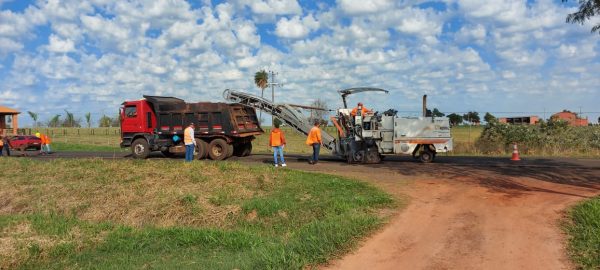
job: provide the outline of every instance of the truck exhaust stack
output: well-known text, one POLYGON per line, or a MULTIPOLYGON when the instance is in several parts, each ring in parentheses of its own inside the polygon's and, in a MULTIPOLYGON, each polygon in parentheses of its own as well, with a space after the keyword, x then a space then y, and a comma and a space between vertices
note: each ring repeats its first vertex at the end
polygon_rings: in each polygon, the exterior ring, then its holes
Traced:
POLYGON ((427 95, 423 95, 422 104, 422 115, 423 117, 427 117, 427 95))

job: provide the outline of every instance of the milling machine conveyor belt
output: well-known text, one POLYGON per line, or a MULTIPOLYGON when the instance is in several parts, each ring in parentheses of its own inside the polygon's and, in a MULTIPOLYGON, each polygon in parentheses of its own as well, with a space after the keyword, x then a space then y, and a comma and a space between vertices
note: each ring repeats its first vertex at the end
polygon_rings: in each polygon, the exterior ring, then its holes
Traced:
MULTIPOLYGON (((307 135, 313 126, 301 112, 288 104, 276 104, 266 99, 257 96, 242 92, 228 89, 226 89, 223 94, 224 98, 229 101, 242 104, 253 108, 262 110, 278 118, 291 127, 302 134, 307 135)), ((335 138, 322 130, 321 134, 324 147, 334 152, 335 146, 335 138)))

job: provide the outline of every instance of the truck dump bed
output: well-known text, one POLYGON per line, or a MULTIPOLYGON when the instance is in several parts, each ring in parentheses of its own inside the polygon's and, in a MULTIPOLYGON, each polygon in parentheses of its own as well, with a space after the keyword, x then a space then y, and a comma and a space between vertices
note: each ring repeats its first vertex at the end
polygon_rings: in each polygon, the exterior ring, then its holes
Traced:
POLYGON ((221 134, 225 134, 236 137, 244 137, 262 134, 263 130, 261 129, 254 109, 240 104, 215 103, 209 102, 187 103, 180 99, 171 97, 143 96, 153 109, 156 115, 156 125, 158 134, 182 134, 186 126, 192 122, 196 124, 196 133, 207 135, 212 134, 216 135, 221 134))

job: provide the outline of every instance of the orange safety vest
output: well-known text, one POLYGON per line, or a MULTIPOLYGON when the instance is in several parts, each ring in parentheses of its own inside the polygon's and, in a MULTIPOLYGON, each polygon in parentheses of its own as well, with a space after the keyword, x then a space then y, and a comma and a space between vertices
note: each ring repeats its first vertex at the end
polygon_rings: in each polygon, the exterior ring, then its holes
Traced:
POLYGON ((306 142, 307 145, 311 145, 317 143, 321 144, 322 142, 321 135, 321 131, 318 127, 314 126, 310 131, 307 137, 306 142))
MULTIPOLYGON (((370 110, 363 106, 361 110, 361 115, 363 115, 367 112, 370 112, 370 110)), ((358 111, 358 107, 356 107, 351 111, 351 115, 353 116, 356 116, 358 111)))
POLYGON ((269 146, 274 147, 284 145, 286 144, 285 138, 283 132, 278 128, 274 128, 271 132, 269 142, 269 146))
POLYGON ((47 135, 43 134, 42 133, 41 138, 42 144, 46 144, 46 145, 50 144, 50 139, 47 135))
POLYGON ((193 130, 191 127, 187 127, 184 131, 184 142, 186 145, 193 144, 195 139, 190 136, 190 131, 194 131, 193 130))

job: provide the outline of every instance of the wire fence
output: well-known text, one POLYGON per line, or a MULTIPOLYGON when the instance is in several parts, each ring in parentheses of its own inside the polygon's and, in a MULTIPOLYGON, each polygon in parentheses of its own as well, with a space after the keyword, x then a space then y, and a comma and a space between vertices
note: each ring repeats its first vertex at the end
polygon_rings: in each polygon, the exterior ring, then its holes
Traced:
POLYGON ((52 142, 86 145, 90 145, 109 146, 118 147, 120 143, 120 128, 114 127, 109 128, 30 128, 18 129, 18 135, 34 135, 38 132, 49 136, 52 142))

